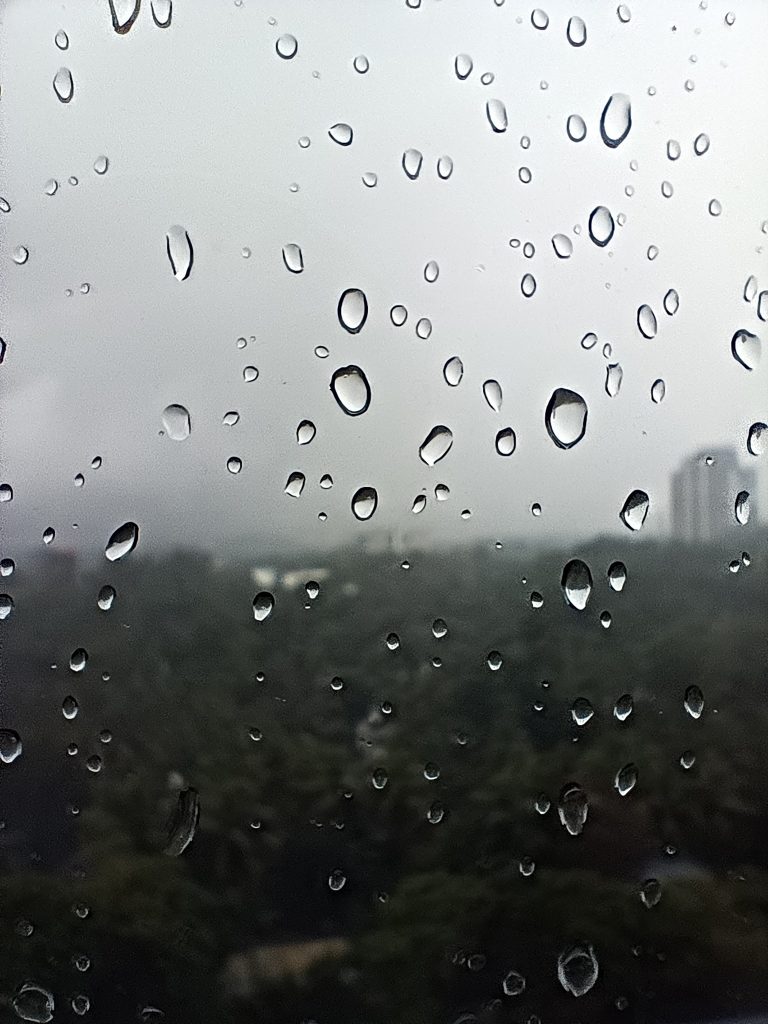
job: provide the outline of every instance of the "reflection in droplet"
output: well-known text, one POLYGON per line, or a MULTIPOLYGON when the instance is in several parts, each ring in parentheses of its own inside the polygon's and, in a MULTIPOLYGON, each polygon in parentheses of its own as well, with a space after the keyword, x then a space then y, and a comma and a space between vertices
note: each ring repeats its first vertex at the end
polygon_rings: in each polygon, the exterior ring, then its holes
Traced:
POLYGON ((60 67, 53 79, 53 86, 55 94, 62 103, 68 103, 72 100, 74 93, 74 82, 70 70, 65 67, 60 67))
POLYGON ((587 133, 587 128, 584 120, 580 115, 574 114, 567 117, 566 128, 567 134, 570 140, 575 142, 579 142, 583 141, 587 133))
POLYGON ((402 166, 405 173, 409 179, 414 180, 418 178, 420 173, 423 161, 423 155, 418 149, 410 148, 403 153, 402 162, 402 166))
POLYGON ((620 769, 616 774, 614 781, 614 787, 622 798, 627 795, 634 789, 638 779, 638 771, 635 764, 629 763, 620 769))
POLYGON ((349 288, 344 291, 338 300, 337 313, 341 326, 351 334, 359 333, 366 321, 368 314, 368 305, 365 293, 357 288, 349 288))
POLYGON ((178 404, 171 404, 166 407, 162 414, 162 421, 166 436, 175 441, 181 441, 190 436, 191 426, 189 411, 182 405, 178 404))
POLYGON ((566 35, 570 44, 575 47, 581 47, 587 42, 587 31, 585 22, 581 17, 575 16, 571 16, 567 24, 566 35))
POLYGON ((294 243, 290 243, 283 246, 282 251, 282 256, 284 264, 289 271, 294 274, 300 274, 304 269, 303 254, 299 245, 294 243))
POLYGON ((350 125, 346 123, 340 122, 335 124, 328 130, 328 134, 331 139, 338 144, 345 147, 349 146, 353 140, 353 131, 350 125))
POLYGON ((507 427, 500 430, 496 435, 495 444, 496 450, 500 456, 509 456, 513 454, 516 448, 516 435, 512 427, 507 427))
POLYGON ((620 517, 623 523, 632 531, 639 531, 645 522, 649 509, 650 503, 648 495, 645 491, 637 489, 631 492, 625 501, 620 513, 620 517))
POLYGON ((637 311, 637 326, 643 336, 647 339, 651 339, 655 337, 657 332, 657 320, 654 312, 650 306, 646 304, 641 304, 637 311))
POLYGON ((371 395, 370 387, 366 375, 360 367, 353 365, 349 365, 336 370, 331 378, 330 388, 341 409, 350 416, 356 416, 365 412, 369 407, 371 395))
POLYGON ((589 218, 588 229, 591 240, 600 247, 606 247, 612 238, 615 230, 613 217, 608 209, 603 206, 598 206, 591 211, 589 218))
POLYGON ((750 514, 750 496, 748 491, 744 490, 738 492, 735 499, 734 510, 735 519, 739 525, 745 525, 748 523, 750 514))
POLYGON ((187 232, 184 228, 178 225, 173 225, 166 234, 166 249, 173 273, 177 280, 182 281, 188 278, 192 268, 194 255, 191 241, 187 232))
POLYGON ((561 584, 567 604, 580 611, 584 610, 589 599, 593 584, 592 576, 588 565, 580 559, 573 559, 565 565, 561 578, 561 584))
POLYGON ((498 99, 491 99, 486 104, 486 113, 489 124, 495 133, 502 133, 506 131, 508 126, 507 112, 504 103, 498 99))
POLYGON ((501 385, 495 379, 490 379, 485 381, 482 387, 484 397, 487 403, 492 410, 496 412, 501 410, 503 397, 501 385))
POLYGON ((558 388, 553 393, 545 410, 545 425, 550 437, 559 448, 569 449, 576 445, 584 436, 586 429, 588 410, 586 402, 578 393, 566 388, 558 388))
POLYGON ((116 529, 109 538, 105 550, 105 557, 111 561, 118 561, 134 550, 138 542, 139 536, 139 528, 137 524, 129 521, 116 529))
POLYGON ((561 823, 570 835, 577 836, 582 832, 588 816, 588 802, 586 794, 577 783, 568 783, 561 790, 558 802, 558 815, 561 823))
POLYGON ((621 92, 611 95, 602 112, 600 120, 600 131, 602 139, 606 146, 613 148, 618 147, 627 136, 632 126, 631 105, 629 97, 621 92))
POLYGON ((200 808, 198 792, 193 787, 188 787, 179 791, 176 805, 168 826, 166 843, 164 849, 164 853, 169 856, 178 857, 185 851, 194 838, 198 823, 200 808))
POLYGON ((265 620, 271 615, 274 608, 275 601, 273 596, 270 592, 262 591, 255 596, 252 604, 254 619, 260 622, 265 620))
POLYGON ((352 512, 357 519, 363 521, 370 519, 376 510, 378 502, 378 495, 376 489, 372 487, 366 486, 358 489, 353 496, 351 503, 352 512))
POLYGON ((450 450, 453 444, 453 435, 450 429, 443 425, 436 425, 429 433, 419 447, 419 456, 426 465, 433 466, 444 458, 450 450))
POLYGON ((731 341, 731 349, 733 357, 744 367, 748 370, 754 370, 760 361, 761 351, 761 339, 756 335, 745 329, 735 331, 731 341))

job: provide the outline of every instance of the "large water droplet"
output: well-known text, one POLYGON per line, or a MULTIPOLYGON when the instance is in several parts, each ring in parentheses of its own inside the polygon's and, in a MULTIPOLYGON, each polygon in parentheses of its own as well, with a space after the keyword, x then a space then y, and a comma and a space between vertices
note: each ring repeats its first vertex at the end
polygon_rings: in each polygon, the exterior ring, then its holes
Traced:
POLYGON ((646 304, 641 304, 637 311, 637 326, 643 336, 647 339, 651 339, 655 337, 657 332, 657 320, 654 312, 650 306, 646 304))
POLYGON ((645 522, 649 509, 650 503, 648 494, 642 490, 636 489, 631 492, 625 501, 620 513, 620 517, 622 521, 632 531, 639 531, 645 522))
POLYGON ((731 350, 735 359, 748 370, 754 370, 760 361, 761 351, 761 339, 756 335, 745 329, 735 331, 731 341, 731 350))
POLYGON ((260 622, 266 620, 271 614, 274 608, 275 601, 273 596, 270 592, 262 591, 257 594, 253 600, 253 611, 254 619, 260 622))
POLYGON ((610 363, 606 368, 605 390, 609 397, 616 397, 619 393, 623 379, 623 370, 620 364, 616 363, 610 363))
POLYGON ((570 606, 580 611, 584 610, 589 599, 593 584, 592 576, 588 565, 580 559, 572 559, 564 567, 561 579, 561 584, 566 601, 570 606))
POLYGON ((141 0, 109 0, 110 10, 113 28, 119 34, 126 34, 130 29, 139 13, 141 0))
POLYGON ((510 970, 505 976, 502 983, 502 988, 505 995, 512 997, 522 994, 526 986, 526 980, 524 976, 515 970, 510 970))
POLYGON ((614 787, 622 798, 627 795, 634 789, 638 779, 638 771, 635 764, 629 763, 620 769, 617 773, 614 779, 614 787))
POLYGON ((151 12, 154 23, 157 27, 166 28, 170 26, 172 15, 172 0, 151 0, 151 12))
POLYGON ((623 722, 632 714, 634 703, 632 695, 627 693, 618 698, 615 704, 613 714, 618 721, 623 722))
POLYGON ((608 209, 604 206, 598 206, 591 211, 589 218, 588 227, 590 237, 593 242, 600 247, 606 247, 612 238, 615 230, 613 217, 608 209))
POLYGON ((166 435, 171 439, 177 441, 185 440, 190 435, 191 427, 190 416, 188 410, 183 406, 179 404, 171 404, 166 407, 162 414, 162 422, 166 435))
POLYGON ((651 908, 657 905, 661 898, 661 886, 657 879, 648 879, 642 885, 640 891, 640 898, 642 902, 647 908, 651 908))
POLYGON ((371 397, 370 387, 365 374, 360 367, 353 365, 338 368, 334 373, 331 380, 330 388, 337 402, 344 412, 352 416, 360 415, 368 409, 371 397))
POLYGON ((614 93, 608 100, 602 112, 600 119, 600 131, 603 142, 610 148, 617 148, 627 136, 632 126, 631 105, 629 97, 622 93, 614 93))
POLYGON ((138 542, 139 536, 139 528, 137 524, 129 521, 117 528, 110 537, 105 548, 105 555, 108 560, 113 561, 120 560, 134 550, 138 542))
POLYGON ((461 80, 466 80, 473 70, 473 63, 472 58, 468 55, 463 53, 456 56, 454 64, 456 76, 461 80))
POLYGON ((282 58, 286 60, 292 59, 298 52, 298 42, 294 35, 288 34, 282 34, 276 41, 275 48, 278 55, 282 58))
POLYGON ((418 178, 420 173, 423 161, 423 155, 418 149, 410 148, 403 153, 402 162, 402 166, 405 173, 409 179, 414 180, 418 178))
POLYGON ((294 243, 290 243, 282 247, 282 256, 284 264, 289 271, 294 274, 299 274, 304 271, 303 254, 299 245, 294 243))
POLYGON ((577 783, 568 783, 561 790, 558 803, 558 815, 561 823, 570 835, 575 836, 582 832, 588 816, 588 802, 586 794, 577 783))
POLYGON ((553 248, 558 258, 563 259, 570 258, 573 252, 573 244, 570 238, 566 235, 562 233, 557 233, 551 239, 553 248))
POLYGON ((545 30, 549 24, 549 18, 546 12, 543 9, 537 8, 531 12, 531 22, 533 26, 539 30, 545 30))
POLYGON ((496 435, 495 444, 496 450, 500 456, 509 456, 513 454, 516 448, 516 435, 512 427, 507 427, 500 430, 496 435))
POLYGON ((582 727, 588 723, 594 716, 594 709, 589 700, 585 698, 581 697, 575 700, 571 709, 571 716, 576 725, 582 727))
POLYGON ((444 154, 443 156, 439 157, 436 166, 438 177, 442 180, 447 180, 452 175, 454 164, 452 158, 444 154))
POLYGON ((704 707, 704 697, 700 688, 696 685, 691 685, 685 690, 684 701, 684 707, 686 711, 692 718, 697 719, 701 717, 704 707))
POLYGON ((567 134, 570 140, 575 142, 579 142, 583 141, 587 133, 587 128, 584 120, 580 115, 574 114, 567 117, 566 128, 567 134))
POLYGON ((597 980, 599 968, 592 945, 586 942, 580 942, 563 951, 558 957, 557 968, 558 979, 564 990, 579 998, 584 995, 593 987, 597 980))
POLYGON ((762 456, 768 449, 768 424, 761 422, 756 422, 751 425, 748 432, 747 441, 747 448, 749 453, 754 456, 762 456))
POLYGON ((489 379, 484 382, 483 387, 483 394, 489 407, 496 412, 500 411, 502 405, 503 397, 501 385, 495 379, 489 379))
POLYGON ((567 38, 570 44, 575 47, 581 47, 587 42, 587 31, 585 22, 581 17, 573 16, 568 21, 566 30, 567 38))
POLYGON ((10 764, 16 760, 22 753, 22 744, 21 739, 18 734, 14 730, 6 729, 0 729, 0 761, 4 764, 10 764))
POLYGON ((62 103, 68 103, 72 100, 74 93, 74 82, 70 70, 65 67, 60 67, 53 79, 53 87, 56 95, 62 103))
POLYGON ((345 289, 340 297, 337 309, 338 319, 343 328, 352 334, 359 333, 366 321, 368 313, 368 305, 365 293, 361 290, 356 288, 345 289))
POLYGON ((194 256, 192 244, 188 234, 184 228, 178 225, 173 225, 166 234, 166 249, 173 273, 177 280, 182 281, 188 278, 192 268, 194 256))
POLYGON ((302 420, 297 427, 296 435, 297 443, 300 445, 306 445, 312 442, 312 441, 316 435, 316 429, 314 424, 308 420, 302 420))
POLYGON ((195 834, 199 818, 200 807, 198 793, 193 787, 187 787, 179 792, 176 806, 169 822, 167 838, 164 850, 165 855, 177 857, 181 855, 191 843, 195 834))
POLYGON ((450 429, 443 425, 436 425, 429 433, 419 447, 419 455, 423 462, 429 466, 433 466, 444 458, 450 450, 453 444, 453 435, 450 429))
POLYGON ((376 489, 372 487, 366 486, 358 489, 353 496, 351 503, 352 512, 358 520, 364 521, 370 519, 376 510, 378 502, 378 495, 376 489))
POLYGON ((353 140, 353 131, 350 125, 346 123, 340 122, 335 124, 328 130, 328 134, 331 139, 338 144, 345 147, 350 145, 353 140))
POLYGON ((486 104, 486 111, 488 122, 495 133, 502 133, 506 131, 508 126, 507 112, 504 103, 498 99, 491 99, 486 104))
POLYGON ((734 513, 737 523, 741 525, 747 525, 750 514, 750 496, 748 491, 742 490, 736 495, 734 507, 734 513))
POLYGON ((462 361, 458 356, 454 356, 445 363, 443 370, 443 375, 446 382, 449 386, 454 387, 459 385, 463 377, 464 369, 462 361))
POLYGON ((50 991, 33 982, 28 982, 21 985, 13 999, 13 1008, 20 1019, 38 1024, 47 1024, 52 1021, 55 1007, 54 997, 50 991))
POLYGON ((584 436, 586 429, 588 410, 586 402, 578 393, 566 388, 558 388, 553 393, 545 410, 545 424, 550 437, 559 448, 568 449, 576 445, 584 436))
POLYGON ((306 479, 304 474, 298 471, 290 472, 284 488, 284 493, 294 498, 299 498, 303 491, 306 479))

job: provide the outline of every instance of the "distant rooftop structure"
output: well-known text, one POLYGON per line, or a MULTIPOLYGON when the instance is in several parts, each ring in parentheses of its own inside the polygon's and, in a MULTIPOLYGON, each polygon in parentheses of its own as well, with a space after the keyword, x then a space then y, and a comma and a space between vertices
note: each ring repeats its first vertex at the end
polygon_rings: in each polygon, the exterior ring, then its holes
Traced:
POLYGON ((734 511, 737 495, 744 490, 750 494, 751 515, 755 514, 755 499, 756 477, 754 469, 742 466, 734 449, 724 447, 698 453, 687 459, 672 476, 671 495, 671 519, 673 536, 689 542, 705 542, 715 540, 731 531, 737 524, 734 511))

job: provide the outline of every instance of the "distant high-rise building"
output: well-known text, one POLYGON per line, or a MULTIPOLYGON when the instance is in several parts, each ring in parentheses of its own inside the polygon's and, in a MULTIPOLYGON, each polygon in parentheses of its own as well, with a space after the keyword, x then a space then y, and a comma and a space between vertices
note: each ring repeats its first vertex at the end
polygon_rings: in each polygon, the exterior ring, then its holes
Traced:
POLYGON ((671 495, 671 511, 672 531, 675 536, 687 541, 712 541, 727 533, 737 525, 734 509, 737 495, 744 491, 749 492, 751 516, 755 513, 755 493, 756 477, 753 469, 741 466, 734 448, 719 448, 699 453, 686 460, 672 476, 671 495))

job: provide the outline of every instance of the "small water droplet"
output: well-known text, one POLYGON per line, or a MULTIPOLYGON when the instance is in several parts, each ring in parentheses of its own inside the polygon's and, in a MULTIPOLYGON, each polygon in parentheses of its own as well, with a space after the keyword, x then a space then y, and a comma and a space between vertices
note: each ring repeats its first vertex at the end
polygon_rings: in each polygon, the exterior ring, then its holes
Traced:
POLYGON ((427 810, 426 817, 428 822, 433 825, 438 824, 443 820, 445 813, 445 809, 442 803, 438 801, 434 801, 427 810))
POLYGON ((453 435, 450 429, 443 425, 434 426, 419 447, 419 456, 426 465, 433 466, 447 455, 453 444, 453 435))
POLYGON ((679 763, 684 770, 690 770, 695 763, 696 758, 694 752, 691 750, 685 750, 681 755, 679 759, 679 763))
POLYGON ((575 16, 571 16, 567 24, 566 35, 570 44, 575 47, 581 47, 587 42, 587 29, 584 21, 581 17, 575 16))
POLYGON ((306 445, 312 442, 316 434, 316 427, 310 420, 302 420, 299 424, 296 431, 296 437, 298 445, 306 445))
POLYGON ((562 233, 558 233, 553 236, 551 240, 554 251, 558 258, 563 259, 570 258, 573 252, 573 244, 570 238, 566 235, 562 233))
POLYGON ((509 456, 513 454, 516 448, 516 435, 512 427, 507 427, 500 430, 496 435, 495 444, 496 450, 499 455, 505 456, 509 456))
POLYGON ((632 531, 639 531, 645 522, 650 506, 650 502, 648 494, 642 490, 636 489, 631 492, 625 501, 620 513, 620 518, 625 525, 632 531))
POLYGON ((455 72, 460 81, 466 80, 473 70, 473 63, 472 58, 468 55, 463 53, 456 56, 454 63, 455 72))
POLYGON ((508 121, 506 108, 503 102, 498 99, 491 99, 486 104, 486 113, 489 124, 495 133, 502 133, 506 131, 508 126, 508 121))
POLYGON ((59 187, 57 179, 52 178, 47 180, 44 187, 44 191, 46 195, 51 196, 55 195, 59 187))
POLYGON ((298 274, 302 273, 304 269, 303 254, 300 246, 294 243, 290 243, 282 247, 282 256, 285 267, 293 274, 298 274))
POLYGON ((583 611, 587 604, 592 590, 593 582, 591 573, 587 564, 579 559, 572 559, 565 565, 561 578, 561 584, 567 604, 579 611, 583 611))
POLYGON ((182 281, 186 280, 189 276, 192 268, 194 255, 191 241, 187 232, 184 228, 178 225, 173 225, 166 234, 166 249, 173 273, 177 280, 182 281))
POLYGON ((353 138, 353 131, 350 125, 344 122, 340 122, 335 124, 328 130, 328 134, 331 139, 338 144, 345 147, 351 145, 353 138))
POLYGON ((651 339, 655 337, 657 332, 657 321, 655 313, 650 306, 646 304, 643 304, 638 307, 636 319, 638 328, 645 339, 651 339))
POLYGON ((761 351, 761 339, 756 335, 745 329, 735 331, 731 341, 731 350, 734 357, 740 364, 748 370, 754 370, 760 361, 761 351))
POLYGON ((0 594, 0 621, 3 621, 9 618, 13 612, 15 606, 12 597, 7 594, 0 594))
POLYGON ((345 875, 340 869, 334 869, 328 877, 328 885, 331 891, 338 892, 344 888, 347 880, 345 875))
POLYGON ((160 28, 166 28, 170 26, 172 17, 172 0, 151 0, 151 11, 153 20, 155 25, 160 28))
POLYGON ((453 171, 454 164, 452 159, 450 156, 444 155, 439 158, 436 166, 438 177, 443 180, 449 179, 453 171))
POLYGON ((58 99, 63 103, 68 103, 72 100, 74 93, 74 82, 70 70, 65 67, 60 67, 53 79, 53 89, 58 99))
POLYGON ((580 343, 582 348, 589 350, 593 348, 597 342, 597 335, 592 332, 587 332, 582 338, 580 343))
POLYGON ((745 490, 741 490, 736 496, 734 506, 734 513, 736 521, 740 525, 745 525, 748 523, 750 514, 750 494, 745 490))
POLYGON ((129 521, 117 528, 110 537, 105 548, 105 557, 111 561, 118 561, 133 551, 137 545, 139 537, 139 528, 137 524, 129 521))
POLYGON ((366 74, 368 71, 370 66, 368 58, 364 55, 360 54, 354 58, 353 63, 354 70, 360 74, 366 74))
POLYGON ((241 472, 243 464, 242 460, 236 456, 232 456, 227 459, 226 467, 230 474, 235 475, 239 474, 241 472))
POLYGON ((415 332, 418 338, 422 340, 426 340, 430 337, 432 330, 432 322, 427 318, 421 318, 416 322, 415 332))
POLYGON ((13 999, 13 1008, 18 1017, 35 1024, 48 1024, 53 1018, 55 1003, 52 993, 34 982, 28 982, 21 985, 16 992, 13 999))
POLYGON ((613 236, 615 228, 613 218, 609 210, 603 206, 598 206, 591 211, 589 218, 588 229, 591 240, 600 247, 606 247, 611 240, 613 236))
POLYGON ((569 449, 575 446, 584 436, 586 429, 588 410, 586 402, 578 393, 566 388, 558 388, 553 393, 545 410, 545 425, 550 437, 559 448, 569 449))
POLYGON ((67 34, 63 29, 56 32, 54 39, 56 45, 61 50, 66 50, 69 45, 69 39, 67 34))
POLYGON ((600 117, 600 134, 605 145, 611 148, 617 148, 627 136, 632 126, 631 105, 629 97, 622 93, 614 93, 607 101, 600 117))
POLYGON ((679 142, 673 139, 667 140, 666 149, 667 156, 670 161, 676 161, 681 156, 681 148, 679 142))
POLYGON ((621 22, 625 24, 629 22, 631 18, 631 13, 629 7, 625 4, 619 4, 617 8, 617 14, 618 18, 621 22))
POLYGON ((242 373, 243 379, 246 383, 251 383, 257 380, 259 375, 258 369, 254 366, 249 365, 244 368, 242 373))
POLYGON ((166 407, 162 414, 162 421, 166 436, 175 441, 182 441, 189 437, 191 429, 191 424, 189 412, 183 405, 177 404, 171 404, 166 407))
POLYGON ((447 361, 443 368, 443 375, 446 382, 449 386, 454 387, 459 385, 463 377, 464 369, 462 361, 458 356, 454 356, 447 361))
POLYGON ((42 537, 43 537, 43 542, 47 545, 53 542, 55 538, 55 529, 49 527, 44 530, 42 537))
POLYGON ((570 835, 577 836, 582 832, 588 816, 588 803, 587 796, 579 785, 575 783, 568 783, 561 790, 558 803, 558 814, 560 822, 570 835))
POLYGON ((254 619, 259 622, 266 620, 272 613, 275 603, 273 595, 269 592, 265 591, 260 591, 254 598, 252 603, 254 619))
POLYGON ((757 309, 757 314, 759 319, 764 322, 768 321, 768 290, 762 290, 758 296, 757 309))
POLYGON ((537 8, 531 12, 531 22, 533 26, 539 30, 545 30, 549 24, 549 18, 546 12, 543 9, 537 8))
POLYGON ((277 54, 282 58, 286 60, 292 59, 298 53, 298 42, 294 35, 288 34, 283 34, 276 39, 275 47, 277 54))
POLYGON ((756 422, 751 425, 748 432, 747 441, 747 448, 749 453, 754 456, 762 456, 768 449, 768 424, 761 422, 756 422))
POLYGON ((695 155, 700 156, 706 153, 710 146, 710 141, 709 136, 705 133, 700 133, 694 140, 693 146, 695 155))
POLYGON ((525 989, 526 985, 526 980, 524 976, 515 970, 510 970, 505 976, 502 982, 502 988, 505 995, 512 997, 521 995, 525 989))
POLYGON ((571 709, 571 716, 576 725, 582 727, 588 723, 594 717, 594 710, 590 702, 585 698, 580 697, 575 700, 571 709))
POLYGON ((623 379, 623 370, 620 364, 616 363, 610 363, 606 368, 605 390, 609 397, 616 397, 619 393, 623 379))
POLYGON ((18 733, 10 729, 0 729, 0 761, 4 764, 12 764, 22 753, 22 742, 18 733))
POLYGON ((622 798, 627 795, 634 789, 638 779, 638 771, 635 764, 629 763, 620 769, 617 773, 614 779, 614 787, 622 798))
POLYGON ((526 273, 521 280, 521 291, 524 297, 528 298, 532 297, 536 290, 536 281, 533 275, 529 273, 526 273))
POLYGON ((163 852, 169 856, 178 857, 185 851, 194 838, 198 823, 200 808, 198 792, 190 786, 179 791, 176 805, 167 828, 167 837, 163 852))
POLYGON ((631 694, 627 693, 618 698, 615 704, 613 712, 614 716, 618 721, 623 722, 632 714, 634 703, 633 698, 631 694))
POLYGON ((499 671, 503 664, 503 659, 501 653, 493 649, 487 656, 486 662, 488 667, 491 671, 499 671))
POLYGON ((708 210, 711 216, 719 216, 722 212, 722 205, 720 201, 716 198, 711 200, 708 205, 708 210))
POLYGON ((141 0, 109 0, 111 17, 114 30, 119 34, 126 34, 130 29, 139 13, 140 5, 141 0))
POLYGON ((72 653, 69 660, 69 667, 72 672, 77 673, 84 671, 86 667, 88 659, 88 652, 83 648, 77 648, 72 653))
POLYGON ((679 308, 679 293, 674 289, 669 289, 664 296, 663 305, 665 311, 667 315, 672 316, 676 314, 679 308))
POLYGON ((368 188, 372 188, 376 186, 378 181, 377 173, 373 172, 364 172, 361 178, 364 185, 368 188))
POLYGON ((334 373, 331 380, 330 388, 341 409, 350 416, 356 416, 365 412, 370 405, 371 395, 370 387, 366 375, 360 367, 353 365, 338 368, 334 373))
POLYGON ((495 379, 490 379, 485 381, 482 387, 484 397, 487 403, 492 410, 496 412, 501 410, 503 397, 501 385, 495 379))
POLYGON ((405 173, 409 179, 414 180, 418 178, 420 173, 423 161, 423 155, 418 149, 410 148, 403 152, 402 161, 402 166, 405 173))
POLYGON ((11 576, 15 570, 15 563, 13 559, 9 558, 4 558, 0 560, 0 576, 5 577, 11 576))
POLYGON ((650 909, 658 904, 661 898, 661 884, 655 879, 648 879, 642 885, 640 891, 640 898, 645 907, 650 909))
POLYGON ((363 521, 370 519, 376 510, 378 502, 378 495, 376 489, 372 487, 366 486, 358 489, 353 496, 351 503, 352 512, 357 519, 363 521))
POLYGON ((97 603, 100 610, 105 611, 109 611, 113 604, 116 594, 115 588, 110 585, 105 585, 100 588, 97 600, 97 603))
POLYGON ((580 115, 572 114, 567 118, 566 127, 567 134, 570 140, 577 143, 583 141, 587 134, 587 129, 585 121, 580 115))
POLYGON ((432 260, 425 265, 423 273, 425 280, 429 283, 433 283, 438 279, 439 273, 439 266, 437 262, 432 260))
POLYGON ((358 334, 366 322, 368 314, 368 305, 365 293, 357 288, 349 288, 344 291, 338 300, 337 313, 340 324, 347 331, 352 334, 358 334))
POLYGON ((284 488, 284 493, 293 498, 299 498, 303 491, 305 484, 305 474, 296 471, 290 473, 284 488))
POLYGON ((12 257, 15 263, 22 265, 26 263, 29 257, 29 251, 24 245, 17 245, 12 251, 12 257))

